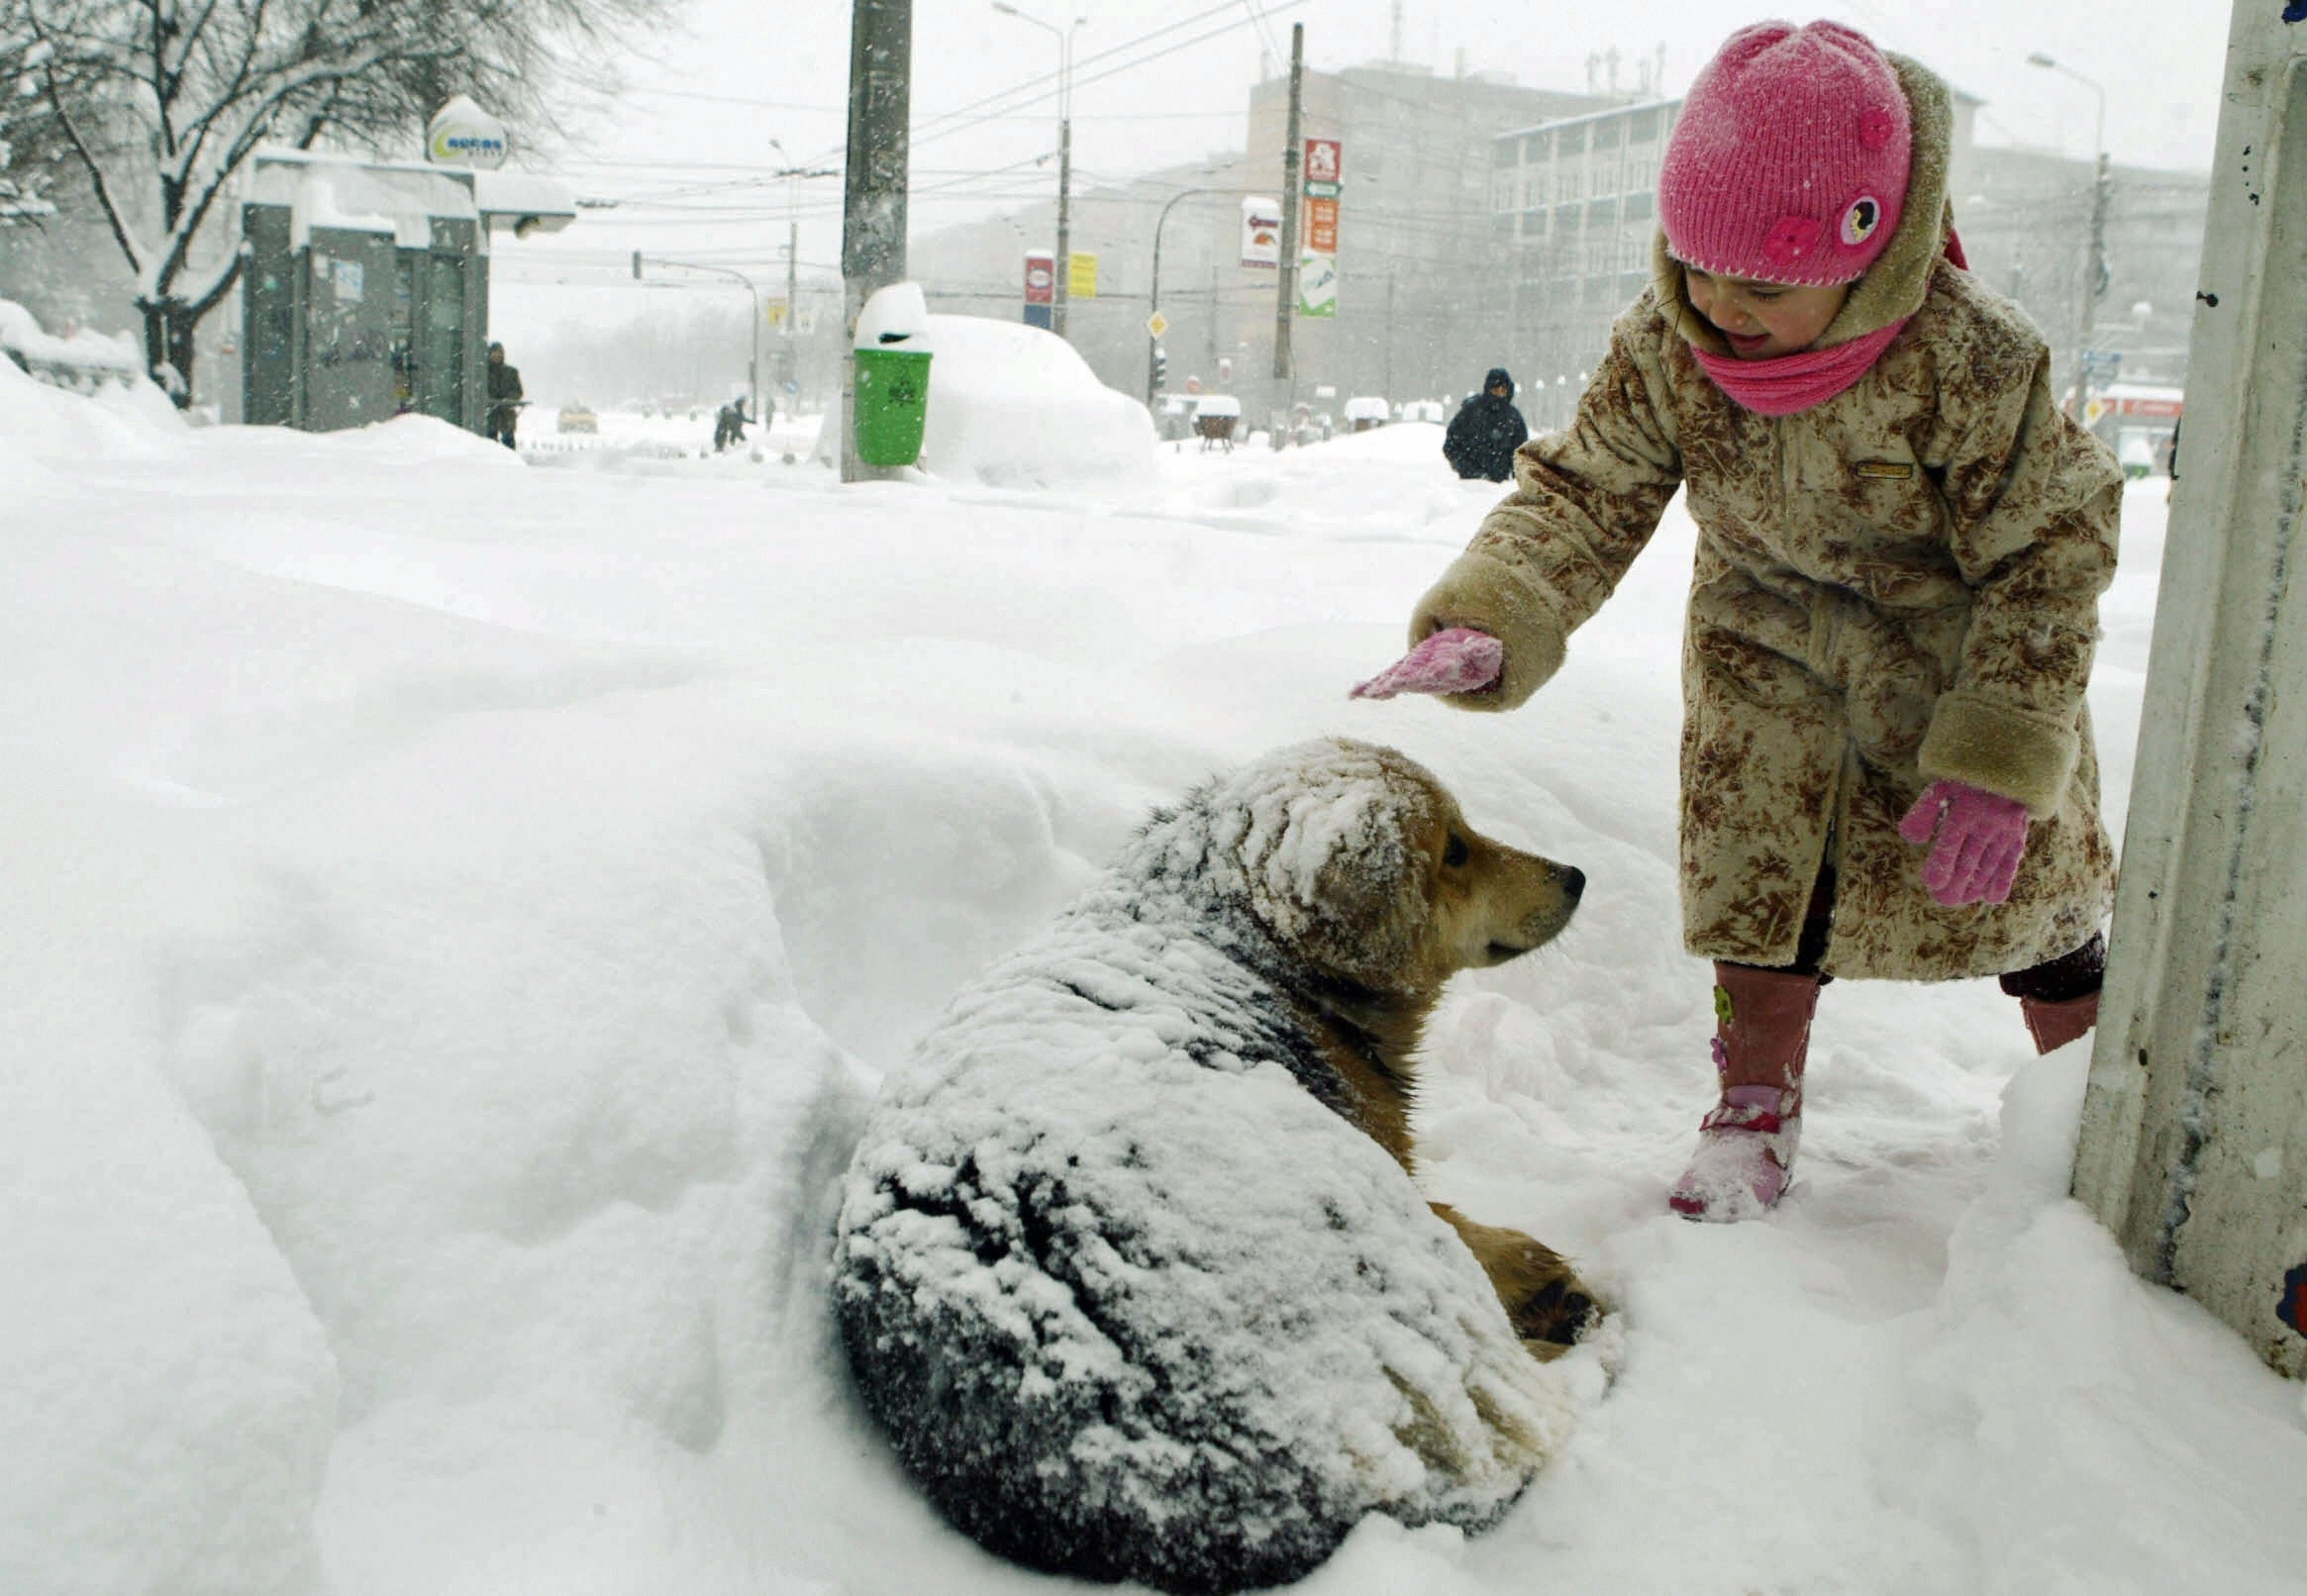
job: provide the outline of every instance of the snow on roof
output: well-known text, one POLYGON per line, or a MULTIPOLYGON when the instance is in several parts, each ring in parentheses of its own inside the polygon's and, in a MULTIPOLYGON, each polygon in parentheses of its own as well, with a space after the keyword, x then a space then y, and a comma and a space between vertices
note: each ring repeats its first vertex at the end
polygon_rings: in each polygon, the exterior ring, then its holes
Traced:
POLYGON ((537 174, 500 170, 474 170, 470 176, 479 213, 494 226, 510 227, 519 234, 532 230, 525 225, 533 219, 538 230, 558 231, 575 219, 575 204, 572 192, 557 180, 537 174))
POLYGON ((306 248, 313 228, 391 233, 401 248, 424 248, 430 245, 434 218, 479 220, 469 174, 422 166, 268 152, 259 154, 251 168, 247 194, 251 203, 288 206, 292 214, 292 248, 306 248))
POLYGON ((393 233, 400 248, 422 248, 430 244, 433 219, 473 220, 526 233, 533 227, 553 232, 568 225, 577 213, 572 192, 559 180, 538 174, 401 162, 364 161, 299 150, 260 150, 251 166, 246 195, 251 203, 288 206, 295 212, 294 243, 303 248, 313 226, 393 233))

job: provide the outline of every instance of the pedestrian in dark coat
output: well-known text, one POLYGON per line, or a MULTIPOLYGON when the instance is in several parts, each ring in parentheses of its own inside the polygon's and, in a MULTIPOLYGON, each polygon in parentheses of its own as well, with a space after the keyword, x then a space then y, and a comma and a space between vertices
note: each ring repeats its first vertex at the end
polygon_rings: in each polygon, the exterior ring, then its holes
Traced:
POLYGON ((1488 372, 1481 392, 1466 399, 1448 427, 1444 444, 1445 457, 1461 478, 1504 481, 1511 475, 1514 450, 1530 436, 1525 420, 1512 401, 1516 386, 1505 368, 1493 368, 1488 372))
POLYGON ((487 350, 486 382, 487 408, 485 415, 486 437, 510 449, 516 448, 515 434, 518 415, 525 396, 518 369, 508 363, 502 344, 492 342, 487 350))

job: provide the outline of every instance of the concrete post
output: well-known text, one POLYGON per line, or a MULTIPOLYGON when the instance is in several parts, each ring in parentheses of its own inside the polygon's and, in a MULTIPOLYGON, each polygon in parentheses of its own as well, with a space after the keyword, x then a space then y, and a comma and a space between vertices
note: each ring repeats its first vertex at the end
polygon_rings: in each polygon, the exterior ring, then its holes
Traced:
POLYGON ((2181 442, 2102 1010, 2072 1189, 2113 1230, 2137 1272, 2187 1292, 2236 1329, 2277 1370, 2307 1376, 2307 29, 2264 0, 2235 0, 2181 442))
MULTIPOLYGON (((876 290, 903 279, 906 269, 910 90, 911 0, 853 0, 849 134, 846 150, 843 257, 846 335, 853 336, 864 301, 876 290)), ((840 417, 842 481, 848 482, 891 476, 895 469, 867 466, 856 454, 853 422, 854 360, 844 358, 840 417)))

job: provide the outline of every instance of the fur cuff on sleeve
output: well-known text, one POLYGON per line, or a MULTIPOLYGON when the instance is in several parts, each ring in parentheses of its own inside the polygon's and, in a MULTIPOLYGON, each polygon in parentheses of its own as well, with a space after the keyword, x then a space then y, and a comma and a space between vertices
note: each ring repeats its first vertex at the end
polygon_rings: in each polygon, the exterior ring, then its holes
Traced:
POLYGON ((1566 649, 1566 633, 1538 590, 1520 572, 1489 554, 1469 551, 1459 556, 1416 606, 1410 633, 1412 646, 1437 630, 1457 625, 1473 628, 1497 637, 1504 645, 1503 672, 1496 687, 1480 693, 1448 695, 1445 701, 1465 709, 1506 710, 1521 706, 1561 667, 1566 649))
POLYGON ((1941 699, 1917 755, 1922 780, 1955 779, 2024 803, 2033 818, 2045 818, 2057 807, 2075 767, 2081 742, 2073 725, 2023 714, 1956 693, 1941 699))

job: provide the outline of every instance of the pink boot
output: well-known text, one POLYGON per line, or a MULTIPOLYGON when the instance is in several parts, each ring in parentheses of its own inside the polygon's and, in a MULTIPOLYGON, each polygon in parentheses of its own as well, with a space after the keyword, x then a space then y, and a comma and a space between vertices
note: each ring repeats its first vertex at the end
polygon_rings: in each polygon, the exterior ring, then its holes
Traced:
POLYGON ((1723 1088, 1720 1102, 1703 1120, 1698 1147, 1669 1194, 1669 1206, 1684 1217, 1712 1222, 1755 1218, 1775 1205, 1788 1185, 1800 1135, 1801 1086, 1809 1030, 1823 977, 1716 962, 1718 1033, 1711 1046, 1723 1088))

